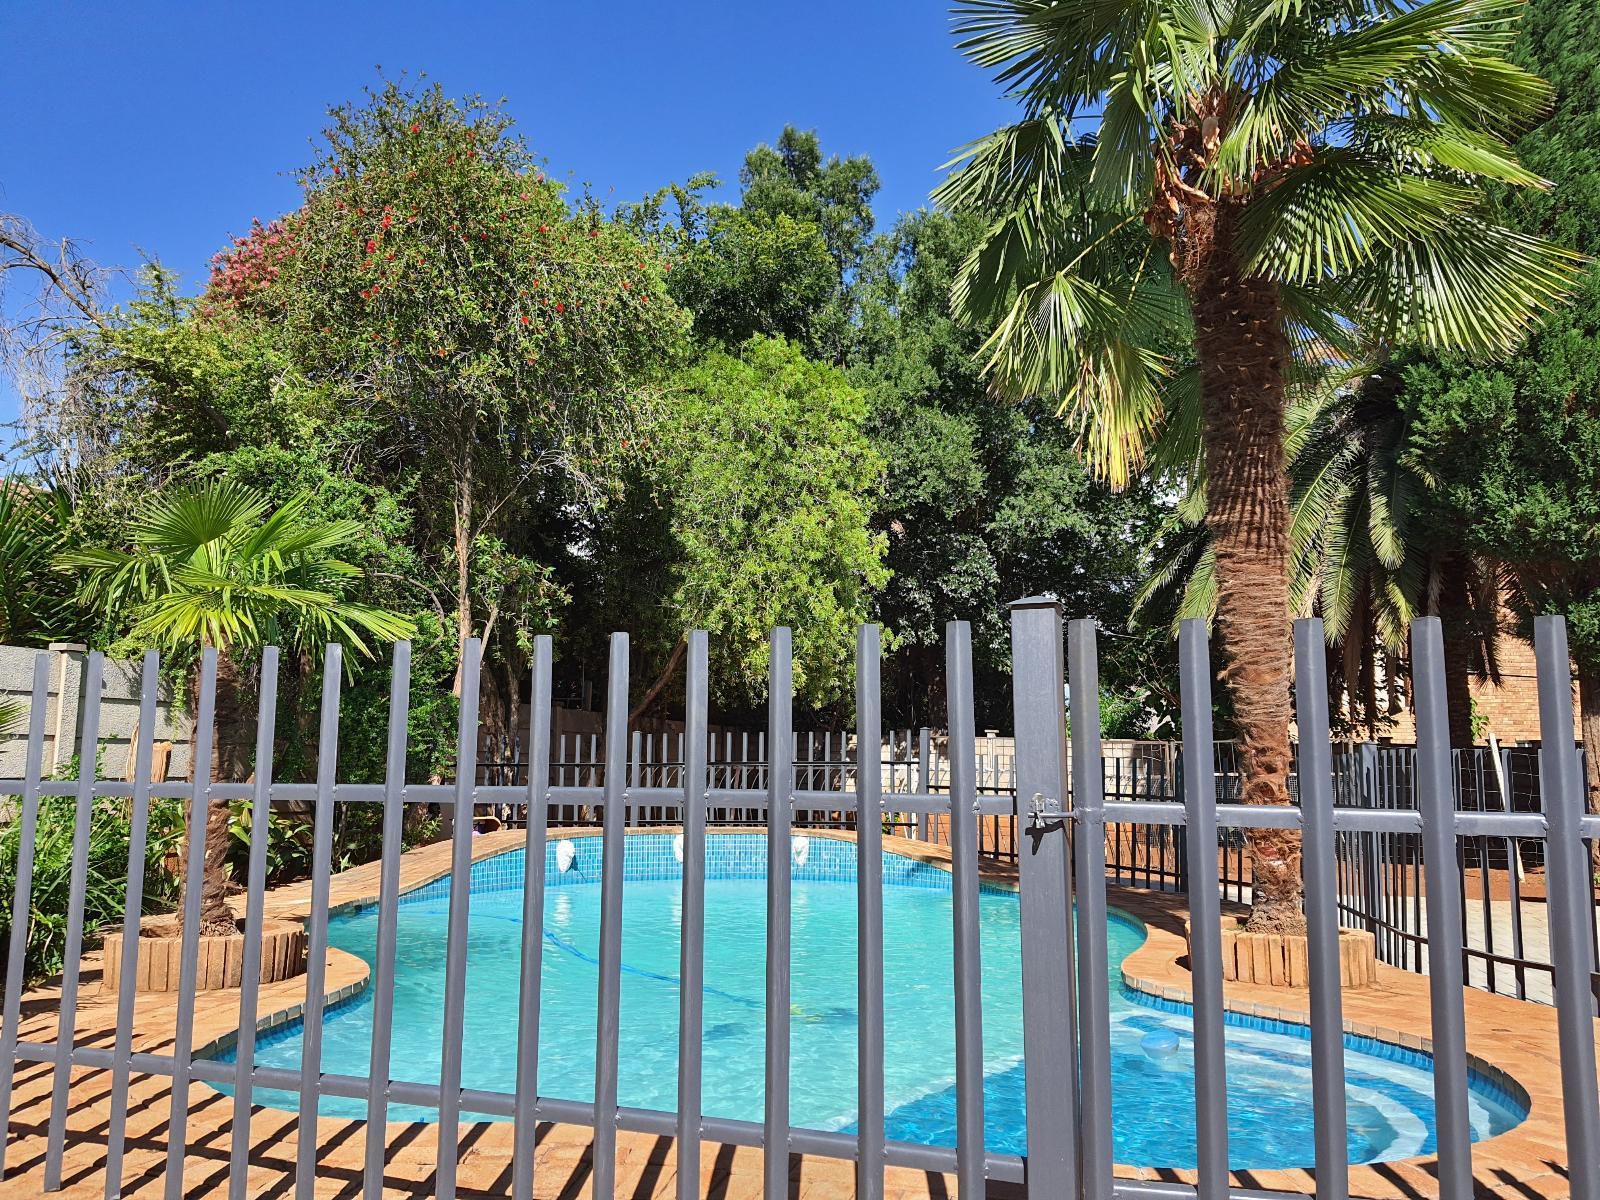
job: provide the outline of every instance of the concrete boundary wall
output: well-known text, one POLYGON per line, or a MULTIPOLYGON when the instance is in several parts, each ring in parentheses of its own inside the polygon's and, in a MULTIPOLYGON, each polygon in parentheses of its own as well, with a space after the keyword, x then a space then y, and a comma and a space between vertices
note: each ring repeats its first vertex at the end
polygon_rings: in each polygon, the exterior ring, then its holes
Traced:
MULTIPOLYGON (((46 709, 44 760, 46 776, 67 763, 76 752, 85 707, 82 686, 87 649, 77 643, 52 643, 44 652, 36 648, 0 645, 0 701, 16 701, 29 708, 35 658, 42 652, 50 656, 49 694, 46 709)), ((139 661, 108 660, 105 667, 102 698, 101 733, 102 777, 128 778, 132 767, 131 746, 138 722, 140 667, 139 661)), ((171 743, 163 774, 167 779, 188 778, 191 717, 181 696, 174 696, 171 686, 163 685, 158 702, 157 743, 171 743)), ((0 777, 19 778, 24 772, 27 716, 21 727, 0 741, 0 777)), ((157 753, 156 766, 159 773, 163 756, 157 753)))

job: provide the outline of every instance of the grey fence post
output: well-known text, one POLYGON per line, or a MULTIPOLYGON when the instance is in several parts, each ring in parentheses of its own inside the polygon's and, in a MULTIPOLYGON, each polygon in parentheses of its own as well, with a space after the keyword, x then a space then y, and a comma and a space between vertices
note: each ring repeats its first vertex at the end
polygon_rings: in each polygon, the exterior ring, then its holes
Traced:
POLYGON ((1207 867, 1216 858, 1217 832, 1215 771, 1205 766, 1214 763, 1211 667, 1205 621, 1191 619, 1181 623, 1179 649, 1183 760, 1196 766, 1183 774, 1186 834, 1191 859, 1200 868, 1189 891, 1190 927, 1190 966, 1193 982, 1197 1165, 1197 1188, 1200 1200, 1225 1200, 1228 1194, 1228 1126, 1220 899, 1215 872, 1207 867))
POLYGON ((1060 606, 1053 600, 1029 597, 1011 605, 1016 790, 1018 810, 1023 1027, 1026 1070, 1027 1187, 1034 1200, 1077 1196, 1079 1187, 1076 1130, 1078 1072, 1074 1036, 1076 1002, 1075 959, 1070 917, 1072 900, 1067 856, 1066 763, 1063 644, 1060 606))
POLYGON ((880 631, 877 625, 864 625, 858 630, 856 664, 856 793, 858 944, 858 1135, 857 1200, 881 1200, 884 1192, 884 996, 882 798, 880 687, 880 631))
MULTIPOLYGON (((918 790, 925 794, 931 793, 933 784, 930 775, 932 755, 931 730, 923 726, 918 732, 917 754, 918 790)), ((924 842, 929 842, 932 814, 925 809, 917 815, 917 839, 924 842)))
POLYGON ((257 1023, 267 853, 269 838, 270 791, 273 776, 279 652, 273 645, 264 649, 261 663, 250 846, 248 863, 246 913, 231 1130, 229 1200, 245 1200, 248 1186, 248 1162, 253 1091, 251 1084, 257 1023))
MULTIPOLYGON (((82 951, 82 936, 98 753, 104 659, 100 652, 89 654, 83 675, 79 761, 67 922, 56 1044, 58 1052, 53 1074, 44 1185, 46 1191, 60 1191, 70 1084, 71 1051, 76 1045, 76 1012, 82 951)), ((193 975, 188 927, 198 920, 186 924, 183 965, 190 968, 186 974, 189 1009, 181 1001, 175 1024, 174 1056, 182 1061, 185 1075, 192 1028, 193 975)), ((187 1114, 187 1088, 173 1087, 174 1108, 168 1149, 176 1147, 180 1173, 187 1114), (180 1090, 183 1096, 181 1111, 177 1107, 180 1090)), ((210 661, 212 692, 209 701, 203 684, 201 695, 201 719, 198 728, 208 749, 211 739, 204 720, 214 704, 214 651, 210 661)), ((189 884, 198 914, 198 873, 191 854, 189 884)), ((61 723, 64 697, 58 701, 57 723, 61 723)), ((200 764, 198 743, 190 752, 200 764)), ((205 758, 203 771, 210 772, 209 757, 205 758)), ((190 845, 196 844, 191 821, 190 845)), ((204 818, 202 814, 199 828, 203 840, 204 818)))
POLYGON ((1600 1199, 1600 1099, 1597 1095, 1592 983, 1593 898, 1591 867, 1582 838, 1584 786, 1574 742, 1568 641, 1564 619, 1546 616, 1534 621, 1542 749, 1539 755, 1540 785, 1548 828, 1549 921, 1570 1185, 1574 1200, 1600 1199))
POLYGON ((336 643, 326 647, 320 715, 311 884, 311 908, 308 920, 306 986, 304 1009, 295 1184, 297 1200, 314 1200, 316 1176, 318 1107, 322 1070, 321 1055, 327 955, 332 843, 339 723, 339 702, 342 677, 342 648, 336 643))
POLYGON ((626 830, 629 670, 629 639, 626 633, 611 634, 607 685, 606 760, 602 841, 602 873, 593 1154, 593 1200, 612 1200, 615 1191, 620 1020, 621 952, 624 893, 624 861, 626 830))
POLYGON ((459 1124, 468 942, 470 934, 470 883, 474 826, 482 641, 471 637, 462 646, 462 683, 459 713, 454 809, 456 819, 452 829, 450 886, 446 930, 446 972, 442 1024, 440 1102, 435 1188, 438 1200, 454 1200, 459 1150, 459 1124))
POLYGON ((1071 688, 1071 745, 1078 952, 1081 1082, 1081 1145, 1083 1186, 1086 1197, 1109 1197, 1112 1192, 1113 1141, 1109 999, 1104 790, 1095 620, 1079 619, 1068 623, 1068 676, 1071 688))
POLYGON ((791 983, 791 889, 790 846, 793 788, 792 679, 791 630, 780 626, 770 635, 769 658, 767 810, 767 871, 765 1033, 763 1157, 763 1189, 765 1200, 787 1200, 789 1176, 791 983))
POLYGON ((1430 956, 1429 971, 1434 1086, 1440 1185, 1442 1196, 1470 1196, 1473 1192, 1462 961, 1450 948, 1464 944, 1461 911, 1454 888, 1459 877, 1456 830, 1456 811, 1451 779, 1442 625, 1438 617, 1420 617, 1411 623, 1412 670, 1417 733, 1418 797, 1422 820, 1427 928, 1430 944, 1442 946, 1446 952, 1430 956))
MULTIPOLYGON (((195 994, 197 982, 206 832, 209 812, 212 775, 211 750, 214 738, 217 650, 207 646, 202 653, 199 702, 191 753, 191 793, 186 838, 187 866, 183 901, 179 993, 175 1024, 165 1194, 168 1200, 181 1200, 187 1135, 195 994)), ((80 817, 87 826, 95 774, 91 769, 88 786, 80 792, 80 817)), ((63 1110, 66 1104, 68 1085, 63 1060, 58 1059, 58 1089, 63 1110)), ((51 1187, 47 1165, 47 1191, 59 1188, 59 1150, 54 1156, 55 1186, 51 1187)), ((78 950, 69 946, 69 971, 78 950)), ((92 764, 96 753, 89 747, 88 757, 92 764)), ((84 742, 89 744, 87 717, 84 742)), ((63 990, 63 1016, 68 1007, 63 990)), ((98 707, 98 690, 91 694, 98 707)), ((67 1040, 58 1035, 58 1048, 67 1040)))
POLYGON ((1323 624, 1318 618, 1294 621, 1296 721, 1299 737, 1298 781, 1303 830, 1302 864, 1306 918, 1310 1002, 1316 1194, 1320 1200, 1344 1200, 1348 1195, 1348 1146, 1335 845, 1323 624))
MULTIPOLYGON (((641 786, 645 748, 642 731, 631 731, 629 761, 629 784, 630 792, 636 792, 641 786)), ((630 798, 625 807, 625 826, 632 827, 643 823, 635 802, 630 798)))
POLYGON ((702 1040, 703 1035, 708 717, 708 634, 701 629, 688 634, 683 752, 683 847, 682 854, 678 1092, 677 1097, 677 1191, 679 1200, 696 1200, 701 1190, 702 1040))
MULTIPOLYGON (((1358 833, 1363 873, 1363 909, 1368 931, 1374 933, 1376 957, 1380 921, 1379 906, 1382 893, 1381 865, 1378 853, 1379 835, 1372 832, 1358 833)), ((1379 808, 1376 794, 1378 773, 1378 746, 1372 742, 1364 742, 1361 747, 1358 801, 1360 808, 1379 808)))
POLYGON ((392 659, 385 770, 385 788, 381 846, 379 914, 373 982, 373 1010, 363 1187, 366 1200, 382 1200, 391 1058, 398 915, 399 872, 403 843, 404 796, 408 734, 411 646, 407 640, 396 643, 392 659))
POLYGON ((159 655, 153 650, 145 653, 142 666, 140 713, 136 747, 124 919, 118 986, 117 1019, 111 1085, 111 1111, 108 1123, 105 1186, 106 1200, 121 1196, 133 1023, 136 999, 137 967, 145 881, 151 771, 159 681, 159 655))
POLYGON ((11 914, 23 914, 22 919, 12 919, 8 946, 3 1011, 0 1015, 0 1180, 5 1176, 6 1150, 9 1143, 11 1109, 26 960, 26 948, 30 925, 32 876, 42 772, 45 717, 49 684, 49 656, 44 651, 36 656, 32 683, 22 811, 19 824, 18 855, 11 914))
POLYGON ((527 815, 524 846, 524 884, 518 1015, 518 1063, 514 1097, 513 1200, 532 1200, 536 1133, 534 1106, 537 1099, 546 849, 549 806, 552 671, 553 645, 550 635, 536 635, 533 644, 528 745, 527 815))
POLYGON ((949 836, 951 845, 956 1097, 956 1141, 958 1190, 961 1198, 983 1196, 985 1175, 981 962, 978 899, 980 893, 975 732, 970 627, 966 622, 949 622, 946 627, 946 674, 949 750, 949 836))

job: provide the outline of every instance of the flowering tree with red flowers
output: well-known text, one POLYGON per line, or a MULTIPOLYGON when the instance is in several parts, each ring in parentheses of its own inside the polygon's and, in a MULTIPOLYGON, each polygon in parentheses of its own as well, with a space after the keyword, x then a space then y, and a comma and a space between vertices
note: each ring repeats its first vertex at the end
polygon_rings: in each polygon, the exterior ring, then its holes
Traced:
POLYGON ((651 380, 683 340, 688 319, 666 294, 666 263, 623 225, 604 219, 593 206, 571 205, 560 186, 547 178, 497 105, 448 99, 437 86, 415 92, 391 82, 361 104, 333 109, 324 147, 301 177, 306 202, 286 223, 254 229, 219 261, 223 294, 250 296, 261 278, 282 297, 284 327, 295 365, 361 432, 351 442, 361 452, 414 472, 422 488, 448 481, 450 517, 438 540, 452 557, 458 636, 474 633, 474 546, 513 497, 548 494, 591 496, 604 488, 604 466, 625 437, 651 380))

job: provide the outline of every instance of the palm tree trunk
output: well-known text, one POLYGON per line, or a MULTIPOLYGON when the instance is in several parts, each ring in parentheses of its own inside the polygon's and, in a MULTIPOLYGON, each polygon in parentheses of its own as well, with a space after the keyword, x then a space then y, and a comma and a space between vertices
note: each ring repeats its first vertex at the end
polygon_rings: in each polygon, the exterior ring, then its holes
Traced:
MULTIPOLYGON (((238 926, 226 900, 229 875, 226 860, 230 836, 228 802, 214 799, 207 806, 203 848, 204 861, 200 901, 201 932, 208 935, 234 933, 238 926)), ((240 743, 241 724, 240 679, 237 667, 230 656, 223 652, 218 659, 215 722, 210 768, 212 778, 218 782, 239 782, 249 777, 249 747, 240 743)), ((199 711, 199 673, 197 669, 191 688, 191 749, 197 742, 199 711)), ((197 785, 203 777, 200 763, 194 762, 191 767, 191 781, 197 785)), ((195 848, 186 845, 183 879, 187 880, 187 856, 195 848)))
MULTIPOLYGON (((1208 508, 1207 523, 1216 551, 1218 584, 1217 615, 1225 679, 1235 710, 1245 803, 1287 805, 1290 764, 1290 654, 1288 578, 1288 488, 1284 436, 1288 350, 1277 288, 1240 272, 1234 247, 1236 209, 1226 200, 1191 217, 1192 224, 1209 219, 1210 229, 1191 228, 1189 243, 1196 255, 1185 272, 1191 293, 1205 414, 1204 439, 1208 508)), ((1251 830, 1253 905, 1247 927, 1254 931, 1303 932, 1300 836, 1296 830, 1251 830)))

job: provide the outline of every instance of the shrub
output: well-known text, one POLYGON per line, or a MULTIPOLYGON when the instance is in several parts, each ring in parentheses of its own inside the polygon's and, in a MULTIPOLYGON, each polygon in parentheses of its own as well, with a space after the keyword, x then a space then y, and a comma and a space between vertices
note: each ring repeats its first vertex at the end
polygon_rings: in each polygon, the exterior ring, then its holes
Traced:
MULTIPOLYGON (((30 983, 59 972, 63 966, 67 927, 76 799, 70 796, 46 796, 40 800, 33 867, 32 914, 24 962, 24 979, 30 983)), ((125 798, 97 798, 91 809, 83 924, 86 946, 94 944, 102 928, 120 921, 124 908, 132 807, 125 798)), ((177 800, 153 799, 150 803, 150 818, 145 860, 144 912, 170 909, 177 896, 178 878, 167 866, 169 855, 176 853, 183 839, 183 803, 177 800)), ((0 946, 9 947, 21 830, 19 803, 13 800, 9 823, 0 829, 0 946)))

